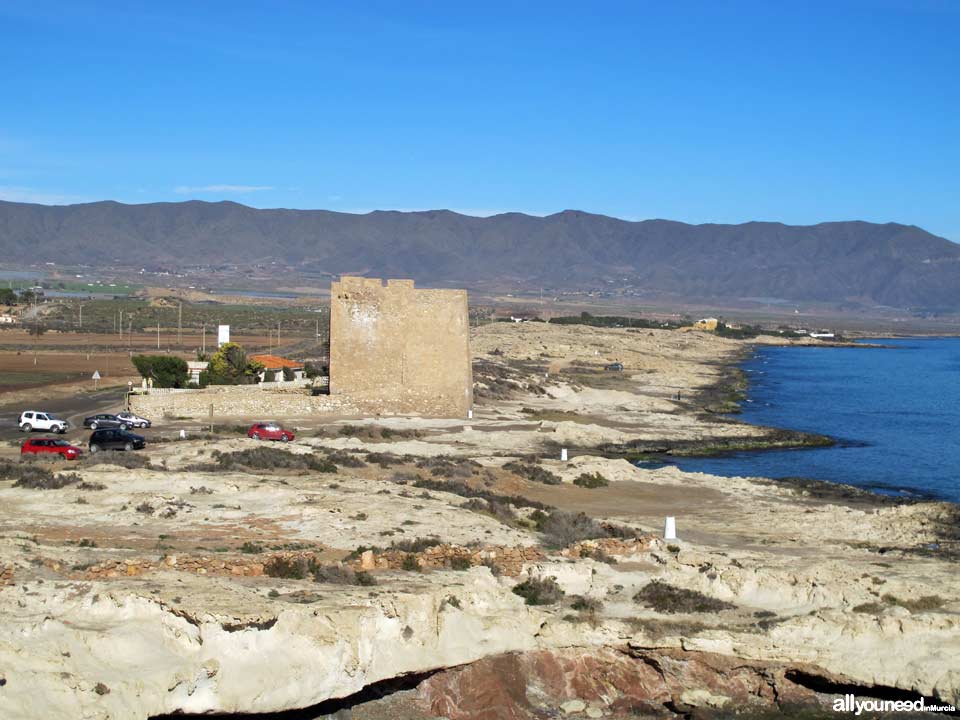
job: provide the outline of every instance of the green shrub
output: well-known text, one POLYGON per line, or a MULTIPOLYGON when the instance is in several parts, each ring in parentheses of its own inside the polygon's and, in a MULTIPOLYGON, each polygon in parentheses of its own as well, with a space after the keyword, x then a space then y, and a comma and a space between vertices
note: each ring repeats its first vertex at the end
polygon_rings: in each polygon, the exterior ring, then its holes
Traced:
POLYGON ((368 464, 355 454, 340 450, 334 451, 327 451, 326 456, 328 461, 340 467, 359 468, 364 467, 368 464))
POLYGON ((503 469, 513 473, 528 480, 548 485, 559 485, 562 479, 556 474, 537 465, 530 463, 524 463, 517 461, 512 461, 503 465, 503 469))
POLYGON ((571 608, 580 612, 596 613, 602 609, 603 605, 602 601, 584 596, 577 595, 572 598, 571 608))
POLYGON ((441 545, 442 541, 438 538, 431 537, 429 538, 420 538, 396 541, 390 544, 389 549, 402 551, 410 553, 418 553, 428 548, 441 545))
POLYGON ((402 564, 402 569, 409 571, 417 571, 422 570, 420 566, 415 555, 411 553, 404 556, 402 564))
POLYGON ((524 598, 527 605, 548 605, 558 603, 565 594, 553 578, 531 578, 513 587, 512 592, 524 598))
POLYGON ((13 487, 32 489, 61 489, 81 482, 81 477, 74 473, 65 473, 57 474, 46 468, 32 463, 19 463, 6 460, 0 460, 0 478, 7 480, 15 480, 13 487))
POLYGON ((897 605, 905 608, 911 612, 919 612, 939 609, 945 603, 944 599, 938 596, 928 595, 919 598, 908 600, 901 599, 889 594, 884 594, 881 600, 890 605, 897 605))
POLYGON ((216 451, 212 455, 220 467, 224 469, 244 468, 258 470, 297 469, 323 473, 337 473, 337 466, 325 458, 310 454, 290 452, 282 449, 266 446, 260 446, 228 453, 216 451))
POLYGON ((592 489, 602 487, 606 487, 610 484, 608 480, 598 472, 592 474, 584 473, 578 476, 573 482, 576 485, 583 488, 592 489))
POLYGON ((164 355, 136 355, 130 359, 141 376, 145 378, 153 378, 153 387, 160 388, 183 388, 187 386, 189 374, 187 363, 182 358, 164 355))
POLYGON ((451 569, 458 571, 465 571, 470 569, 472 565, 469 557, 461 556, 455 556, 450 560, 451 569))
POLYGON ((549 514, 538 517, 537 528, 544 536, 544 542, 548 547, 557 548, 562 548, 579 541, 612 537, 626 538, 636 536, 630 530, 607 524, 602 525, 583 513, 574 513, 558 510, 553 510, 549 514))
POLYGON ((319 565, 313 560, 308 560, 302 557, 287 558, 283 557, 273 557, 264 566, 264 574, 270 577, 289 579, 303 579, 318 569, 319 565))
POLYGON ((519 496, 500 495, 483 489, 472 488, 462 481, 454 480, 444 482, 430 479, 420 479, 413 483, 415 487, 431 490, 447 492, 470 498, 480 498, 489 501, 511 504, 517 507, 530 507, 543 510, 551 508, 546 504, 519 496))
POLYGON ((733 604, 708 596, 698 591, 681 588, 656 580, 649 583, 634 595, 634 601, 645 605, 661 613, 711 613, 736 608, 733 604))
POLYGON ((259 375, 264 369, 262 364, 248 360, 246 352, 240 345, 230 342, 223 345, 212 356, 207 370, 201 373, 201 386, 206 384, 221 385, 239 385, 254 384, 259 381, 259 375))
POLYGON ((371 586, 376 584, 375 578, 369 573, 365 571, 354 571, 351 567, 340 565, 316 566, 312 573, 315 582, 330 584, 341 584, 350 585, 371 586))

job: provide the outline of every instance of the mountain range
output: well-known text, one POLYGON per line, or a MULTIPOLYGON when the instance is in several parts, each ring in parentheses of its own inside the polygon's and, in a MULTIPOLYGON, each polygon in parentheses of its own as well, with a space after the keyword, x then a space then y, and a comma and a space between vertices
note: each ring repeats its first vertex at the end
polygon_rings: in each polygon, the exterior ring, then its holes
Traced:
POLYGON ((232 202, 188 202, 130 205, 108 201, 64 206, 0 202, 0 262, 23 265, 48 262, 64 265, 189 267, 233 263, 241 265, 275 261, 313 273, 364 273, 372 276, 411 277, 424 284, 570 289, 633 287, 639 291, 685 298, 759 298, 865 306, 886 306, 936 312, 960 312, 960 246, 915 226, 848 221, 796 227, 773 222, 693 225, 665 220, 628 221, 579 211, 566 211, 543 217, 511 212, 481 219, 445 210, 418 212, 378 211, 356 215, 322 210, 256 209, 232 202))

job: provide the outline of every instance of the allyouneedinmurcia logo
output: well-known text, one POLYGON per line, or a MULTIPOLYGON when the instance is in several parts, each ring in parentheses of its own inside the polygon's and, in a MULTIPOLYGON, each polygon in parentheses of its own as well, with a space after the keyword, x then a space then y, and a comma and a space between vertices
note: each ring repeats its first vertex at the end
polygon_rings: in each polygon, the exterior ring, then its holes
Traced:
POLYGON ((834 700, 833 711, 852 713, 857 716, 865 712, 956 712, 956 707, 952 705, 928 704, 924 698, 919 698, 915 700, 880 700, 874 699, 858 700, 854 694, 848 694, 834 700))

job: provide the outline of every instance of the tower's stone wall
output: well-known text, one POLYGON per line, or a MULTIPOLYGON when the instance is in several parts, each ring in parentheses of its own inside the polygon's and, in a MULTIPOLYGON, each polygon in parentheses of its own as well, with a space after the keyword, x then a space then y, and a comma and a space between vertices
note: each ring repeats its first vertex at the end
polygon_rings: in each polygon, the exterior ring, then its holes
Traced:
POLYGON ((372 413, 464 417, 472 406, 472 382, 467 295, 465 290, 435 289, 416 289, 412 280, 382 280, 358 277, 344 277, 331 285, 330 346, 330 396, 342 397, 372 413))

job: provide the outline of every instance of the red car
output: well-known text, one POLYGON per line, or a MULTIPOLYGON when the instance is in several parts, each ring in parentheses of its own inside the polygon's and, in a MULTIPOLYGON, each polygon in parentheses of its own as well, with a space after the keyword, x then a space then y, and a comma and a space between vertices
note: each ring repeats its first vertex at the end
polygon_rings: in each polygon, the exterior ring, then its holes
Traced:
POLYGON ((278 440, 284 442, 292 441, 295 437, 294 432, 281 428, 278 424, 266 422, 268 423, 256 423, 252 425, 248 432, 248 437, 257 440, 278 440))
POLYGON ((67 460, 74 460, 78 458, 82 452, 81 448, 72 445, 65 440, 46 438, 39 438, 25 440, 21 447, 21 455, 28 455, 51 454, 58 455, 67 460))

